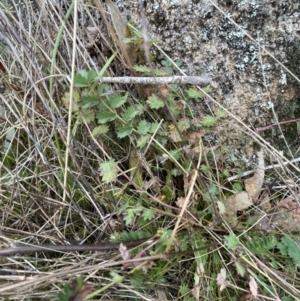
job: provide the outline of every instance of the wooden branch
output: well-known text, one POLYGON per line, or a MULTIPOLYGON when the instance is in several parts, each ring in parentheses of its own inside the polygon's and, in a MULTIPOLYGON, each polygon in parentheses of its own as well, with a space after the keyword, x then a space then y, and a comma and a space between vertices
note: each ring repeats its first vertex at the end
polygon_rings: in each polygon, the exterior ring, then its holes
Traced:
MULTIPOLYGON (((98 251, 106 251, 115 249, 119 249, 120 243, 101 242, 96 244, 89 244, 73 245, 75 244, 67 245, 53 245, 49 244, 39 245, 21 245, 13 247, 4 248, 0 248, 0 256, 9 256, 17 254, 37 253, 44 252, 42 253, 51 252, 75 252, 98 251)), ((154 241, 150 238, 142 239, 124 242, 122 243, 128 247, 134 247, 138 246, 143 243, 148 242, 146 243, 151 243, 154 241)))
POLYGON ((203 87, 208 86, 211 81, 211 78, 207 75, 203 75, 205 76, 181 76, 159 77, 104 77, 100 78, 100 82, 103 83, 107 83, 130 84, 140 84, 144 85, 149 84, 154 85, 159 84, 157 85, 172 84, 186 84, 197 85, 203 87))

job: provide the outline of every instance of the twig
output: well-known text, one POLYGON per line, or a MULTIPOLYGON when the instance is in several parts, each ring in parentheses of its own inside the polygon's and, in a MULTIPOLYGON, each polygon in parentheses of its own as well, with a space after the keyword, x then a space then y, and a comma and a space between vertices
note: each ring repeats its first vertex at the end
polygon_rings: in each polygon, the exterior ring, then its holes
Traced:
MULTIPOLYGON (((274 169, 275 168, 282 167, 282 165, 288 165, 291 161, 292 163, 299 162, 300 160, 300 158, 295 158, 297 159, 290 160, 290 161, 277 164, 270 165, 264 168, 264 170, 274 169)), ((250 170, 252 171, 247 171, 240 175, 238 175, 232 176, 227 178, 227 181, 230 182, 237 179, 250 175, 256 172, 256 170, 250 170)))
POLYGON ((200 76, 181 76, 159 77, 103 77, 98 80, 102 83, 108 83, 131 84, 142 84, 144 85, 149 84, 153 85, 174 84, 185 84, 198 85, 202 87, 208 86, 211 81, 211 78, 207 75, 204 75, 200 76))
POLYGON ((277 123, 273 123, 266 126, 262 127, 256 129, 256 132, 259 132, 264 131, 273 127, 286 124, 298 122, 300 121, 300 118, 296 118, 298 119, 293 119, 279 122, 277 123))
MULTIPOLYGON (((119 247, 120 243, 101 242, 96 244, 89 244, 73 245, 75 244, 67 245, 53 245, 49 244, 39 245, 21 245, 13 247, 4 248, 0 248, 0 256, 8 256, 16 254, 38 253, 43 252, 43 253, 56 251, 57 252, 75 252, 98 251, 106 251, 120 248, 119 247)), ((134 247, 138 246, 143 243, 147 242, 148 243, 152 243, 153 239, 148 238, 124 242, 122 243, 128 247, 134 247)))

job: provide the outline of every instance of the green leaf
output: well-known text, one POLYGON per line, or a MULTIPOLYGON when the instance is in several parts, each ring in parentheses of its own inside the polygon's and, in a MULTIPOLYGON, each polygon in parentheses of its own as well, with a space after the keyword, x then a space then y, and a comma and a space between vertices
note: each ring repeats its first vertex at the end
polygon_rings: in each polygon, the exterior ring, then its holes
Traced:
POLYGON ((131 126, 125 126, 123 127, 118 129, 117 133, 117 137, 122 138, 123 138, 131 134, 133 130, 131 126))
POLYGON ((135 215, 135 209, 128 209, 125 211, 126 215, 125 214, 124 218, 125 223, 127 226, 131 224, 135 215))
POLYGON ((137 269, 139 270, 135 270, 133 274, 131 274, 130 281, 131 285, 136 289, 138 290, 143 286, 143 282, 144 274, 142 270, 143 269, 137 269))
POLYGON ((235 183, 234 182, 233 188, 235 191, 236 192, 242 192, 243 191, 243 187, 242 187, 241 183, 237 183, 239 182, 235 183))
POLYGON ((119 215, 121 214, 129 208, 130 206, 129 202, 127 200, 127 202, 118 208, 117 208, 115 212, 117 212, 115 213, 119 215))
MULTIPOLYGON (((73 112, 77 112, 79 109, 80 94, 78 90, 79 89, 74 89, 73 92, 72 113, 73 112)), ((63 106, 67 109, 69 109, 70 101, 70 92, 66 92, 62 98, 62 100, 63 106)))
POLYGON ((157 96, 153 94, 153 95, 150 96, 146 102, 148 103, 151 109, 156 109, 163 108, 165 104, 164 105, 164 101, 158 98, 157 97, 157 96))
POLYGON ((237 260, 236 264, 236 268, 237 272, 240 276, 244 277, 245 273, 245 267, 244 269, 243 265, 241 265, 237 260))
POLYGON ((176 177, 177 176, 181 175, 181 173, 179 169, 176 168, 172 169, 171 174, 171 175, 176 177))
POLYGON ((220 109, 218 109, 215 113, 215 114, 218 118, 222 118, 226 116, 226 112, 220 109))
POLYGON ((178 123, 177 125, 180 131, 183 132, 190 128, 190 124, 189 120, 185 119, 181 119, 178 123))
POLYGON ((300 255, 299 248, 297 245, 291 238, 285 236, 281 238, 281 243, 286 246, 288 256, 294 261, 295 265, 300 265, 300 255))
POLYGON ((137 147, 139 148, 143 148, 147 143, 150 138, 150 135, 146 134, 148 135, 141 136, 137 141, 137 147))
POLYGON ((107 162, 101 163, 100 166, 101 170, 100 174, 102 177, 103 182, 108 183, 109 183, 115 180, 117 175, 117 163, 113 160, 115 159, 111 159, 107 162))
POLYGON ((88 72, 84 69, 80 70, 79 70, 77 74, 87 79, 88 79, 88 72))
POLYGON ((151 69, 144 65, 135 65, 134 68, 136 71, 142 73, 146 75, 150 75, 151 73, 151 69))
POLYGON ((191 98, 202 98, 206 95, 203 92, 199 91, 195 88, 191 88, 186 92, 188 93, 188 97, 191 98))
POLYGON ((117 273, 115 272, 110 272, 110 276, 111 276, 113 281, 116 282, 118 282, 122 280, 124 278, 117 273))
POLYGON ((190 291, 190 288, 185 284, 181 285, 180 286, 179 292, 181 296, 185 295, 186 294, 190 291))
POLYGON ((105 134, 109 131, 109 127, 106 125, 100 125, 102 126, 95 127, 92 132, 93 136, 96 137, 100 136, 101 135, 105 134))
POLYGON ((90 123, 90 122, 94 121, 95 117, 95 112, 93 110, 89 109, 84 109, 86 110, 82 110, 78 115, 79 119, 78 117, 79 122, 81 120, 85 120, 86 123, 90 123))
POLYGON ((80 87, 78 88, 84 87, 88 87, 90 84, 89 80, 85 77, 80 74, 75 74, 74 77, 74 87, 80 87))
POLYGON ((203 164, 200 166, 201 171, 204 173, 208 174, 210 172, 210 168, 203 164))
POLYGON ((220 201, 218 201, 217 204, 219 209, 219 213, 221 214, 225 214, 226 212, 226 208, 224 203, 220 201))
POLYGON ((269 254, 269 250, 271 250, 275 248, 278 242, 276 237, 275 236, 270 234, 271 235, 265 236, 254 235, 248 236, 246 237, 246 241, 244 242, 249 251, 254 255, 261 255, 261 256, 269 254))
POLYGON ((99 112, 97 115, 98 123, 103 124, 109 122, 107 121, 111 121, 115 120, 116 116, 116 113, 112 112, 99 112))
POLYGON ((164 70, 161 70, 157 68, 155 68, 154 71, 155 75, 158 76, 166 76, 167 74, 168 73, 164 70))
POLYGON ((94 95, 86 95, 81 98, 82 104, 82 109, 84 109, 89 108, 99 103, 98 97, 94 95))
POLYGON ((88 104, 92 102, 98 102, 98 97, 95 95, 84 95, 86 96, 82 96, 81 100, 83 104, 88 104))
POLYGON ((226 247, 227 247, 231 250, 233 250, 238 246, 239 242, 238 236, 237 238, 235 234, 229 234, 227 237, 225 234, 224 239, 225 237, 225 243, 226 247))
POLYGON ((91 289, 90 287, 85 285, 82 277, 78 277, 80 278, 74 280, 71 285, 67 283, 66 285, 65 283, 64 290, 60 292, 59 291, 58 297, 59 301, 81 301, 85 300, 86 296, 90 293, 91 289))
POLYGON ((217 122, 216 118, 212 117, 214 116, 208 115, 207 115, 204 120, 200 122, 201 125, 205 127, 210 127, 216 124, 217 122))
POLYGON ((110 88, 109 84, 104 83, 100 84, 97 88, 97 92, 99 96, 103 95, 103 94, 108 92, 110 89, 110 88))
POLYGON ((137 130, 137 132, 141 135, 145 135, 149 132, 151 125, 145 120, 141 120, 138 125, 137 130))
POLYGON ((126 109, 125 110, 122 115, 121 115, 124 120, 127 121, 131 121, 135 116, 139 114, 139 111, 135 108, 132 106, 131 106, 126 109))
POLYGON ((281 255, 285 256, 288 255, 288 251, 286 246, 282 243, 279 242, 277 245, 277 247, 279 250, 281 255))
POLYGON ((166 186, 165 184, 161 190, 162 194, 164 197, 164 201, 165 203, 169 203, 172 199, 174 199, 175 196, 174 191, 174 187, 172 190, 172 187, 168 184, 166 184, 166 186))
POLYGON ((153 134, 157 129, 159 124, 158 122, 154 122, 150 124, 150 126, 149 133, 153 134))
POLYGON ((127 93, 123 96, 116 94, 113 95, 108 98, 108 103, 110 107, 114 109, 119 107, 121 106, 127 101, 128 93, 127 93))
POLYGON ((148 221, 152 220, 155 216, 155 212, 153 210, 149 209, 144 209, 142 215, 142 216, 144 220, 144 221, 148 221))
POLYGON ((91 69, 92 70, 89 70, 87 74, 87 78, 90 83, 97 77, 97 72, 95 70, 91 69))
POLYGON ((164 65, 164 71, 165 69, 166 73, 170 75, 173 74, 173 68, 172 63, 168 60, 162 60, 161 64, 162 64, 163 67, 164 65))
POLYGON ((229 170, 228 169, 224 169, 222 173, 224 177, 229 177, 230 175, 229 170))

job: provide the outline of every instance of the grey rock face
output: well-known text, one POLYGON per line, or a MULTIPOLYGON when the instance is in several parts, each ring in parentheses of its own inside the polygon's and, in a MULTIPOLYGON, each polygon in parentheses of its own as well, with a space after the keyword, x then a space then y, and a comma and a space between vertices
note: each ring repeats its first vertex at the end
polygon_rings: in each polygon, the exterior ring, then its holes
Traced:
MULTIPOLYGON (((170 1, 165 0, 157 1, 148 1, 146 13, 150 23, 150 31, 152 36, 156 37, 162 42, 158 45, 174 60, 182 62, 181 69, 188 75, 197 75, 205 73, 213 74, 212 91, 212 96, 233 114, 246 123, 256 128, 273 122, 272 106, 281 120, 293 119, 294 101, 299 93, 299 82, 292 77, 284 67, 290 68, 290 59, 288 51, 300 37, 300 6, 299 1, 249 0, 233 0, 214 2, 207 0, 182 1, 178 0, 170 1)), ((202 102, 197 110, 205 112, 205 107, 202 102)), ((211 104, 214 109, 216 105, 211 104)))

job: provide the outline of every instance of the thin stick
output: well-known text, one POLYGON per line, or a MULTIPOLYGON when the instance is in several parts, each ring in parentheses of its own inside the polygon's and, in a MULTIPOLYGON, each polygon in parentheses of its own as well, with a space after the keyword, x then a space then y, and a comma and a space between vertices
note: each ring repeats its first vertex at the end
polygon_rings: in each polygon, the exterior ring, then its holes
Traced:
MULTIPOLYGON (((21 245, 13 247, 4 248, 0 248, 0 256, 9 256, 17 254, 39 253, 42 252, 44 253, 49 252, 76 252, 99 251, 106 251, 116 249, 118 249, 121 243, 102 242, 95 244, 89 244, 73 245, 75 244, 67 245, 53 245, 49 244, 39 245, 21 245)), ((134 247, 138 246, 143 243, 147 242, 149 244, 153 242, 153 239, 149 238, 144 238, 144 239, 122 242, 128 247, 134 247)))
POLYGON ((203 87, 208 86, 211 81, 211 78, 207 75, 204 75, 200 76, 181 76, 159 77, 103 77, 98 80, 102 83, 108 83, 131 84, 142 84, 144 85, 149 84, 153 85, 176 84, 186 84, 197 85, 203 87))
MULTIPOLYGON (((270 165, 264 168, 264 170, 267 170, 282 167, 283 165, 287 165, 291 163, 296 163, 300 161, 300 158, 297 158, 286 162, 284 162, 277 164, 270 165)), ((256 170, 249 170, 251 171, 247 171, 239 175, 232 176, 227 178, 227 181, 230 182, 237 179, 250 175, 256 172, 256 170)))

